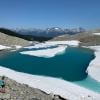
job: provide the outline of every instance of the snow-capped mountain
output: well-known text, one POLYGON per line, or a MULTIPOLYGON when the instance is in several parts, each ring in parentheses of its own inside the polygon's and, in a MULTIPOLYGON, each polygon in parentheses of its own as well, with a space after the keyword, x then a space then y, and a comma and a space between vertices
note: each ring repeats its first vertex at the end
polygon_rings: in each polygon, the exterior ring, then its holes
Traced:
POLYGON ((80 27, 78 28, 69 29, 65 28, 67 29, 63 29, 59 27, 50 27, 52 28, 42 29, 34 29, 36 28, 30 29, 20 29, 14 30, 20 34, 27 35, 39 36, 48 37, 55 37, 61 35, 67 34, 71 35, 76 34, 82 32, 84 32, 86 30, 80 27))

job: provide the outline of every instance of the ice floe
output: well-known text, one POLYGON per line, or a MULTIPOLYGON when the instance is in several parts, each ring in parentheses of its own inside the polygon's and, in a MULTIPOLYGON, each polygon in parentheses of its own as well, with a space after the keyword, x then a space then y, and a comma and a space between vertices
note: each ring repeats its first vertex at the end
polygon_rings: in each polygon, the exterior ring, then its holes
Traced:
POLYGON ((33 46, 23 47, 26 48, 30 49, 35 48, 45 48, 41 50, 37 50, 33 51, 35 50, 29 51, 25 51, 19 53, 23 54, 30 55, 32 56, 45 57, 47 58, 48 56, 48 58, 53 57, 58 54, 64 53, 64 52, 69 44, 69 46, 78 46, 79 45, 79 41, 74 40, 70 41, 49 41, 44 43, 40 43, 33 46), (49 48, 47 47, 52 47, 53 46, 59 46, 55 48, 49 48))
POLYGON ((33 51, 35 50, 31 51, 27 51, 19 52, 22 54, 31 55, 32 56, 43 57, 48 58, 56 56, 55 55, 64 53, 64 51, 65 51, 67 46, 58 46, 60 47, 49 49, 51 48, 47 49, 37 50, 33 51))

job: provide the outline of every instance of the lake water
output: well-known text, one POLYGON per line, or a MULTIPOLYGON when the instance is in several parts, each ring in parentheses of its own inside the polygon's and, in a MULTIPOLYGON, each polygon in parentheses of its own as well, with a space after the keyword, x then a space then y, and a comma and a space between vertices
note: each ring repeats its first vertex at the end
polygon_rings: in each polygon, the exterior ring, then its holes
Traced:
MULTIPOLYGON (((2 57, 0 57, 0 66, 4 66, 11 69, 18 71, 27 73, 32 74, 39 75, 50 76, 60 78, 64 78, 62 79, 67 80, 79 85, 87 88, 97 92, 100 92, 100 83, 94 80, 89 76, 87 75, 86 70, 90 62, 90 61, 94 59, 94 54, 92 50, 84 48, 74 47, 68 47, 64 53, 60 55, 56 55, 55 57, 49 58, 37 57, 33 56, 25 55, 20 54, 19 52, 24 51, 29 49, 26 49, 15 52, 12 52, 2 57)), ((52 48, 54 48, 53 46, 52 48)))

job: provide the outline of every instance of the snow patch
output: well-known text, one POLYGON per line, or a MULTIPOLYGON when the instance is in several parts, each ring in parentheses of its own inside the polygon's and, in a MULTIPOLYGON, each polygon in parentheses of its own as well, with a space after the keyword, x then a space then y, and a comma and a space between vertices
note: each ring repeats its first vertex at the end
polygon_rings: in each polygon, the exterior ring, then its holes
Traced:
POLYGON ((95 49, 95 57, 96 55, 95 59, 93 59, 89 65, 88 69, 87 69, 90 76, 94 78, 96 80, 100 82, 100 46, 90 46, 89 48, 93 49, 94 51, 95 49))
POLYGON ((2 45, 0 45, 0 50, 10 49, 11 47, 6 46, 2 45))
POLYGON ((20 45, 14 45, 16 49, 19 49, 23 47, 20 45))
POLYGON ((63 45, 76 46, 78 46, 80 42, 76 40, 71 40, 69 41, 47 41, 46 44, 53 45, 60 45, 58 44, 63 45))
POLYGON ((91 33, 94 35, 100 35, 100 33, 91 33))

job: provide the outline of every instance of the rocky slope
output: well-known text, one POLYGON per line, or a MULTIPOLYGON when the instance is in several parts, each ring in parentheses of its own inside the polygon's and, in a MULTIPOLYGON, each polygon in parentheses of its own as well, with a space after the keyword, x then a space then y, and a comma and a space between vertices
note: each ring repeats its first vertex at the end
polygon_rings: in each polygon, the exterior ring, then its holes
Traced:
POLYGON ((59 96, 51 94, 47 94, 44 92, 38 89, 29 87, 28 85, 22 84, 17 83, 17 82, 6 77, 5 78, 4 82, 5 80, 5 93, 0 93, 0 100, 65 100, 65 99, 59 96))
POLYGON ((0 45, 11 46, 12 48, 16 45, 25 46, 30 44, 31 43, 27 40, 25 40, 21 38, 13 36, 8 35, 0 32, 0 45))
POLYGON ((50 40, 53 41, 61 41, 74 40, 79 40, 81 42, 80 45, 85 46, 89 46, 93 45, 91 46, 96 45, 100 45, 100 35, 95 35, 91 33, 78 33, 80 34, 70 35, 64 35, 56 37, 50 40))

